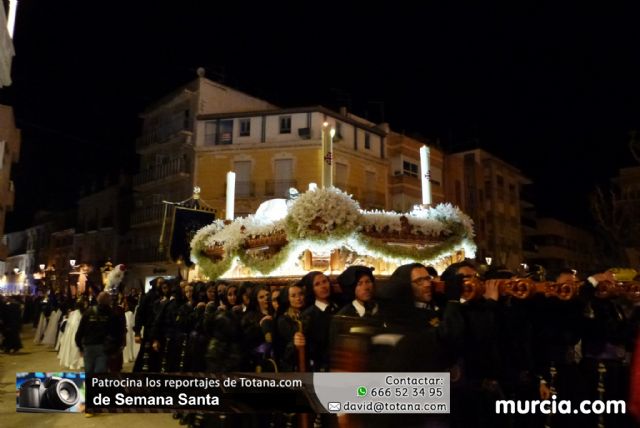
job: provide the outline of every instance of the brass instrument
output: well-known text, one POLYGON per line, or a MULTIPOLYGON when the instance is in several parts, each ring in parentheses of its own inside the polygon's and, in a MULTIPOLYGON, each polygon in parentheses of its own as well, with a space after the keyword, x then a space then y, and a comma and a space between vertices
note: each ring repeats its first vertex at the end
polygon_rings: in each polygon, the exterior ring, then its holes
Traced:
POLYGON ((640 281, 602 281, 597 284, 595 295, 600 298, 606 298, 623 296, 633 301, 640 301, 640 281))
MULTIPOLYGON (((542 294, 546 297, 556 297, 562 300, 569 300, 573 298, 577 295, 582 282, 553 283, 554 282, 537 282, 527 278, 513 278, 511 279, 493 279, 498 283, 499 293, 502 296, 511 296, 518 299, 526 299, 538 294, 542 294)), ((486 290, 485 281, 479 278, 474 277, 465 279, 463 287, 462 298, 466 300, 471 300, 476 299, 484 295, 486 290)), ((445 283, 440 281, 434 281, 436 291, 440 292, 444 292, 445 283)))
POLYGON ((612 280, 607 280, 599 282, 596 287, 595 296, 601 298, 605 298, 623 296, 633 301, 640 301, 640 281, 637 280, 638 274, 637 270, 630 268, 610 268, 607 272, 611 273, 612 280))

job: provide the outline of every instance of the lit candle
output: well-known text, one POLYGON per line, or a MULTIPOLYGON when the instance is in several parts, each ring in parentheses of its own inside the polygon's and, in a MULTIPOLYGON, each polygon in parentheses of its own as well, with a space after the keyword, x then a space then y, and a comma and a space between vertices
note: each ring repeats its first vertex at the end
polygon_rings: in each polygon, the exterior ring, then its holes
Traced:
POLYGON ((332 177, 333 179, 333 147, 332 149, 333 138, 335 134, 335 129, 329 129, 329 123, 324 121, 322 129, 322 148, 321 152, 322 158, 322 187, 327 188, 333 186, 332 177))
POLYGON ((226 220, 234 220, 234 209, 235 187, 235 180, 236 176, 235 172, 230 171, 227 174, 226 204, 226 220))
POLYGON ((9 11, 7 19, 7 29, 10 37, 13 39, 15 23, 18 4, 18 0, 9 0, 9 11))
POLYGON ((422 202, 423 205, 431 205, 431 192, 429 164, 429 156, 430 152, 428 147, 424 144, 420 149, 421 172, 422 202))

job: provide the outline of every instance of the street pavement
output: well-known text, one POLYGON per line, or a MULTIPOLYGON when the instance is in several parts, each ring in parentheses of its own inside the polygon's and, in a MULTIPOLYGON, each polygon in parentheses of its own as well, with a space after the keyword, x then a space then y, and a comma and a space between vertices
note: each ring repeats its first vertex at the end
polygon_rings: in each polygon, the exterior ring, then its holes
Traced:
MULTIPOLYGON (((112 427, 159 428, 169 427, 174 428, 180 427, 177 421, 173 419, 171 414, 102 414, 89 418, 80 413, 22 413, 16 412, 16 372, 54 372, 67 371, 59 365, 56 351, 49 347, 33 343, 34 330, 30 324, 24 324, 21 335, 24 349, 15 354, 0 353, 0 428, 34 428, 38 427, 67 428, 88 428, 99 427, 108 428, 112 427)), ((130 372, 132 368, 132 363, 126 364, 123 371, 130 372)))

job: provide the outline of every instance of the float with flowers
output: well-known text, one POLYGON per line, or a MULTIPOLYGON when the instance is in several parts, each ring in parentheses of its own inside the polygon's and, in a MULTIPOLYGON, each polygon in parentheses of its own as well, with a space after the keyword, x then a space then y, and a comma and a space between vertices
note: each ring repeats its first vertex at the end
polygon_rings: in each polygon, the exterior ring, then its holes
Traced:
POLYGON ((311 270, 319 270, 329 274, 342 271, 352 264, 371 265, 379 275, 389 275, 400 265, 413 262, 420 262, 440 270, 452 263, 476 255, 472 220, 458 208, 450 204, 440 204, 436 206, 418 206, 406 213, 362 210, 356 200, 338 188, 327 187, 310 190, 293 199, 275 199, 264 202, 255 214, 230 220, 218 220, 198 231, 191 242, 191 256, 202 274, 210 278, 247 278, 300 276, 311 270))

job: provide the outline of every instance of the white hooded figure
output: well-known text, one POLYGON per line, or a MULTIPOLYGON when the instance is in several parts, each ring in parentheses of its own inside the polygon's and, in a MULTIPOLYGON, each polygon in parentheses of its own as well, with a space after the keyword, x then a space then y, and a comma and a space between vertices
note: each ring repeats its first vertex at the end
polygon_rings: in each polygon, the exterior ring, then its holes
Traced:
POLYGON ((62 317, 62 311, 59 309, 51 313, 50 317, 42 338, 41 344, 53 347, 56 345, 59 326, 60 321, 62 317))
POLYGON ((78 329, 82 317, 82 313, 78 308, 69 315, 65 328, 65 330, 60 341, 60 348, 58 354, 58 358, 62 367, 67 367, 73 370, 82 369, 84 363, 83 358, 75 342, 75 335, 78 329))
POLYGON ((135 322, 135 318, 133 313, 130 309, 125 312, 126 326, 127 331, 126 336, 126 345, 123 351, 123 359, 125 363, 134 362, 137 355, 139 351, 140 344, 135 343, 135 334, 133 328, 135 322))
POLYGON ((108 275, 106 285, 104 291, 113 296, 118 293, 118 289, 123 279, 125 274, 126 268, 124 264, 117 264, 115 268, 110 271, 108 275))

